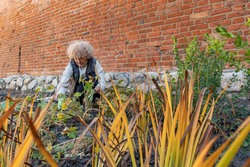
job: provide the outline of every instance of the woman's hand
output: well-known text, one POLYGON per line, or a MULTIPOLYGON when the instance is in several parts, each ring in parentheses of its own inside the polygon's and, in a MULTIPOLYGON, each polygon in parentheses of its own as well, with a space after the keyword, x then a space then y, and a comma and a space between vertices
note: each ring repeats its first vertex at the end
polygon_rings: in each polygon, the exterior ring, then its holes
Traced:
POLYGON ((62 110, 60 109, 62 109, 62 105, 66 100, 66 96, 64 94, 60 94, 57 96, 58 106, 57 104, 58 109, 62 110))

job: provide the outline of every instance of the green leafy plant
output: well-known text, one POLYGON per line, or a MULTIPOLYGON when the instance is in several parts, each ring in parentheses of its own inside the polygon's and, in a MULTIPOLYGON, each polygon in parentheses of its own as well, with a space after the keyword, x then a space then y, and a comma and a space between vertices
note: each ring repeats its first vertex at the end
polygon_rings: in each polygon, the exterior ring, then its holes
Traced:
POLYGON ((183 60, 177 47, 177 39, 173 37, 174 45, 173 49, 174 51, 175 57, 177 64, 179 77, 183 78, 186 70, 192 70, 194 73, 195 82, 196 82, 195 86, 195 90, 196 94, 199 94, 202 88, 206 87, 212 90, 216 93, 215 90, 216 88, 220 87, 220 82, 223 70, 227 64, 228 65, 235 68, 236 72, 242 70, 248 74, 250 74, 249 68, 245 67, 245 63, 249 63, 250 51, 250 46, 248 42, 243 40, 239 33, 236 37, 233 33, 227 31, 224 27, 219 26, 215 29, 222 37, 216 37, 206 34, 204 37, 204 41, 200 42, 197 39, 197 37, 195 37, 189 42, 184 54, 185 58, 183 60), (236 50, 229 50, 225 49, 225 45, 227 41, 224 37, 236 40, 234 42, 236 50), (244 60, 238 59, 239 55, 239 51, 244 50, 244 60))
POLYGON ((186 50, 185 60, 182 60, 179 54, 177 46, 177 39, 173 37, 174 41, 174 50, 175 56, 177 63, 179 78, 183 78, 186 70, 191 70, 194 72, 195 86, 195 90, 196 94, 199 94, 202 88, 206 87, 214 90, 220 86, 220 79, 222 75, 223 70, 226 64, 233 58, 229 52, 224 49, 225 42, 219 39, 214 38, 208 35, 205 36, 207 44, 205 49, 201 50, 199 49, 202 48, 198 42, 197 37, 190 41, 186 50))
POLYGON ((72 138, 76 138, 77 134, 78 134, 77 129, 78 128, 73 126, 69 128, 67 127, 65 128, 62 133, 65 135, 65 133, 68 137, 72 139, 72 138))
POLYGON ((84 96, 85 111, 87 111, 89 109, 93 108, 93 97, 95 93, 94 88, 93 90, 94 84, 94 80, 98 78, 94 78, 90 77, 90 80, 86 81, 84 81, 84 88, 85 98, 84 96))

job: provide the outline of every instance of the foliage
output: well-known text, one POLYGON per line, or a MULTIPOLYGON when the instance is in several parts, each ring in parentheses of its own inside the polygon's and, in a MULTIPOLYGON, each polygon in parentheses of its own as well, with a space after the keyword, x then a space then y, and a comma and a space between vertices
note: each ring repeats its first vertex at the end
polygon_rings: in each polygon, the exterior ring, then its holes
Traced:
MULTIPOLYGON (((210 162, 203 160, 215 139, 210 142, 212 124, 211 119, 213 112, 214 102, 212 107, 208 107, 208 103, 212 97, 210 93, 205 102, 206 103, 202 103, 205 90, 203 90, 195 108, 192 103, 194 82, 192 77, 184 81, 191 81, 180 86, 181 90, 174 90, 173 86, 167 82, 167 76, 165 76, 164 86, 160 86, 155 82, 158 93, 151 90, 147 93, 138 89, 133 90, 119 89, 114 86, 113 90, 102 96, 105 101, 102 102, 98 117, 93 119, 89 126, 85 121, 85 114, 79 103, 72 98, 67 98, 65 102, 67 104, 65 110, 58 110, 56 103, 51 103, 43 122, 43 126, 40 130, 39 135, 32 127, 31 134, 35 136, 34 140, 36 144, 26 149, 30 151, 29 155, 30 160, 25 160, 26 163, 31 162, 36 165, 46 164, 46 160, 50 159, 62 163, 69 158, 78 158, 84 156, 90 152, 90 146, 92 146, 92 166, 112 165, 110 166, 134 164, 132 166, 142 165, 149 166, 153 164, 160 166, 165 165, 169 166, 174 165, 182 166, 185 164, 191 164, 188 166, 194 166, 201 163, 210 164, 210 162), (85 132, 81 132, 74 118, 78 120, 86 126, 85 132), (174 99, 171 92, 175 91, 180 98, 177 104, 172 102, 174 99), (89 130, 94 140, 92 145, 92 139, 85 136, 89 130)), ((34 111, 35 97, 28 96, 25 101, 26 108, 21 106, 21 110, 16 110, 17 103, 13 102, 13 113, 23 113, 27 111, 35 118, 34 111)), ((21 117, 26 129, 34 125, 29 117, 21 117)), ((219 158, 223 149, 220 147, 220 151, 209 156, 219 158)), ((238 143, 234 147, 238 147, 245 137, 245 134, 238 143)), ((247 126, 243 125, 237 133, 241 134, 241 131, 247 126)), ((227 146, 233 139, 235 135, 227 141, 227 146)), ((45 103, 39 99, 40 103, 36 105, 45 103)), ((216 162, 213 158, 212 165, 216 162)), ((249 144, 245 140, 244 145, 249 144)), ((1 135, 6 136, 3 132, 1 135)))
POLYGON ((84 94, 84 98, 83 100, 85 108, 85 110, 87 110, 91 108, 92 108, 92 104, 93 98, 95 91, 93 90, 94 82, 93 82, 95 78, 93 78, 89 76, 91 78, 88 80, 81 79, 80 83, 81 82, 82 82, 84 87, 84 92, 80 93, 79 92, 75 93, 75 95, 73 96, 78 97, 82 96, 82 94, 84 94))
POLYGON ((77 127, 69 127, 71 128, 66 127, 63 131, 62 133, 63 135, 68 134, 66 135, 70 138, 76 138, 78 132, 77 131, 77 127))
POLYGON ((18 166, 23 165, 29 161, 29 157, 31 146, 35 141, 39 149, 48 161, 51 166, 57 166, 55 162, 48 153, 41 143, 40 139, 37 133, 41 126, 48 109, 52 102, 51 100, 41 111, 38 107, 34 115, 33 110, 34 102, 36 95, 30 101, 30 97, 28 96, 24 99, 19 99, 15 100, 7 97, 5 108, 4 110, 1 110, 0 125, 2 140, 1 139, 0 156, 0 160, 1 166, 18 166), (15 110, 18 103, 22 102, 21 108, 17 111, 15 110), (10 106, 10 101, 14 104, 10 106))
MULTIPOLYGON (((237 34, 237 36, 233 35, 232 33, 227 31, 224 27, 219 26, 219 27, 216 28, 216 30, 220 35, 228 38, 229 39, 234 39, 234 44, 237 50, 238 51, 231 52, 235 55, 237 55, 239 50, 244 50, 244 60, 246 63, 250 63, 250 43, 249 45, 248 41, 244 41, 240 35, 241 34, 237 34)), ((240 68, 239 64, 233 64, 236 62, 230 61, 231 65, 235 65, 236 69, 236 70, 240 70, 240 68)), ((248 75, 250 75, 250 70, 248 67, 246 70, 248 75)), ((247 24, 245 25, 250 26, 249 19, 248 17, 248 22, 245 23, 247 24)), ((238 61, 237 63, 239 63, 238 61)))
MULTIPOLYGON (((236 135, 236 133, 222 146, 212 154, 205 160, 208 151, 216 139, 211 139, 212 126, 211 121, 216 101, 213 102, 212 106, 208 109, 208 104, 211 97, 211 92, 208 96, 204 105, 202 102, 204 97, 205 89, 200 94, 196 107, 192 104, 193 94, 193 87, 194 81, 191 76, 189 84, 183 84, 181 91, 181 99, 176 107, 172 106, 170 88, 165 78, 165 89, 158 86, 158 92, 160 95, 162 103, 161 107, 162 117, 159 117, 152 92, 149 92, 150 96, 147 97, 143 91, 137 90, 125 101, 121 101, 121 94, 119 94, 118 89, 113 85, 116 96, 114 99, 117 103, 112 104, 111 100, 103 96, 114 116, 114 120, 109 120, 103 117, 104 109, 99 119, 94 119, 87 128, 91 133, 94 139, 92 154, 93 157, 92 166, 122 166, 131 165, 135 166, 140 165, 148 166, 154 164, 158 166, 199 166, 202 164, 206 166, 213 166, 225 148, 233 139, 236 135), (129 104, 132 104, 134 115, 131 119, 128 119, 128 112, 130 112, 129 104), (90 129, 95 123, 97 128, 90 129)), ((243 141, 250 130, 250 126, 246 126, 250 118, 236 131, 241 134, 236 139, 230 149, 236 151, 243 141)), ((229 164, 234 154, 228 155, 228 150, 218 163, 219 164, 226 159, 229 164)), ((86 126, 88 125, 79 117, 79 120, 86 126)))
MULTIPOLYGON (((12 99, 8 96, 0 111, 0 119, 1 123, 4 122, 4 129, 1 129, 0 134, 1 135, 0 139, 1 145, 0 153, 1 161, 0 159, 1 166, 8 166, 17 162, 14 158, 17 154, 18 150, 27 139, 31 143, 37 143, 27 146, 28 145, 23 146, 28 152, 27 158, 23 160, 23 163, 30 164, 37 166, 43 165, 53 161, 52 159, 63 162, 65 158, 71 157, 71 158, 85 155, 86 152, 81 150, 83 148, 81 147, 88 148, 91 143, 90 137, 80 138, 79 135, 80 130, 79 125, 74 119, 75 113, 82 115, 84 119, 83 110, 78 101, 76 101, 76 97, 72 98, 66 98, 63 104, 63 108, 59 110, 56 102, 45 102, 43 95, 45 94, 39 90, 37 90, 35 95, 29 95, 22 99, 12 99), (39 134, 36 132, 38 124, 35 123, 43 115, 43 124, 40 125, 39 134), (8 114, 10 114, 7 121, 3 121, 3 117, 6 110, 8 114), (32 124, 36 125, 36 128, 30 131, 32 124), (45 110, 50 110, 45 114, 44 115, 45 110), (52 155, 48 159, 48 153, 52 155), (31 116, 33 121, 29 121, 31 116), (29 116, 25 116, 27 112, 29 116), (31 137, 36 134, 36 137, 31 137)), ((54 160, 52 164, 56 164, 54 160)))
POLYGON ((248 74, 250 74, 249 68, 245 68, 244 63, 249 63, 250 51, 250 46, 248 42, 243 40, 239 34, 236 36, 229 32, 223 27, 216 27, 216 31, 222 36, 230 39, 234 39, 234 42, 236 50, 229 50, 225 49, 226 39, 212 36, 207 34, 204 37, 204 41, 199 42, 195 36, 188 44, 188 46, 185 50, 185 59, 182 59, 177 46, 177 39, 173 37, 174 43, 174 51, 175 57, 177 64, 179 77, 183 79, 186 70, 192 70, 194 73, 195 82, 196 82, 195 86, 195 90, 196 94, 199 94, 202 88, 206 87, 213 90, 216 93, 215 89, 219 87, 222 74, 223 70, 226 65, 236 68, 236 72, 240 70, 244 71, 248 74), (242 51, 243 49, 245 53, 244 56, 244 62, 238 58, 239 51, 242 51))

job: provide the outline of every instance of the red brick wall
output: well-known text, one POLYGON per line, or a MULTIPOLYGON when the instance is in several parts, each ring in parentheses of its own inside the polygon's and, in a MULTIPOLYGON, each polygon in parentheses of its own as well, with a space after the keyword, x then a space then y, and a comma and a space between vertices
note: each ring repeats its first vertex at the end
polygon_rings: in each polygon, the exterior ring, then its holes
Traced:
POLYGON ((68 42, 79 39, 87 40, 95 47, 95 56, 101 63, 106 71, 136 71, 146 67, 151 63, 153 59, 157 61, 159 66, 166 68, 170 68, 175 65, 172 50, 172 35, 178 38, 181 43, 185 43, 186 38, 190 39, 197 34, 200 38, 205 33, 214 33, 216 26, 221 25, 227 27, 229 31, 238 32, 250 39, 249 31, 244 23, 250 15, 250 0, 137 0, 33 0, 25 0, 19 1, 1 0, 0 5, 0 77, 17 74, 46 75, 52 74, 56 75, 61 74, 68 61, 66 54, 65 55, 68 42))

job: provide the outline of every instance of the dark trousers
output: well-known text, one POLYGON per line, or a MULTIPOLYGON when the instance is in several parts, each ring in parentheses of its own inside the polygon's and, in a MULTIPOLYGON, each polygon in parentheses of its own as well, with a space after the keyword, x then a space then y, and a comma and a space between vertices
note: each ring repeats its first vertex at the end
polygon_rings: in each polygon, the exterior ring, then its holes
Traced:
MULTIPOLYGON (((76 83, 75 92, 81 92, 79 93, 84 92, 84 87, 83 83, 81 81, 80 83, 76 83)), ((93 103, 94 104, 99 97, 100 99, 100 94, 98 93, 94 93, 93 98, 92 104, 93 103)), ((83 105, 84 95, 84 93, 78 98, 78 99, 81 105, 83 105)), ((95 80, 94 83, 93 90, 94 88, 98 83, 98 80, 95 80)))

